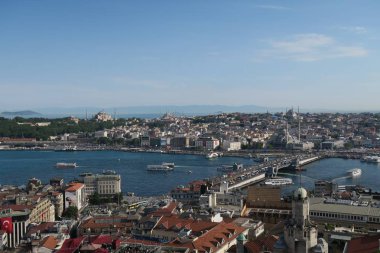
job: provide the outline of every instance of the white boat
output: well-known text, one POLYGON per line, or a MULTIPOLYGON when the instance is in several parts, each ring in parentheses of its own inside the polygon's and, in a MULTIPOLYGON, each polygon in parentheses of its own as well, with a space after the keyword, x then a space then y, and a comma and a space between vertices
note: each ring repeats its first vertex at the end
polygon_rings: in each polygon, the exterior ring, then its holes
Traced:
POLYGON ((380 157, 378 156, 365 156, 361 158, 362 163, 363 162, 376 163, 380 163, 380 157))
POLYGON ((164 162, 162 164, 163 166, 167 166, 173 168, 175 167, 175 164, 174 163, 164 162))
POLYGON ((293 183, 292 179, 288 178, 271 178, 273 179, 268 179, 263 183, 266 185, 286 185, 293 184, 293 183))
POLYGON ((208 154, 207 153, 206 158, 211 159, 219 157, 219 154, 215 152, 212 152, 208 154))
POLYGON ((56 163, 56 167, 59 168, 76 168, 77 166, 77 164, 75 163, 70 163, 58 162, 60 163, 56 163))
POLYGON ((357 177, 361 175, 362 174, 362 170, 359 168, 355 168, 347 171, 349 176, 353 177, 357 177))
POLYGON ((175 170, 173 169, 175 168, 163 165, 148 165, 147 168, 148 171, 157 172, 167 172, 175 170))

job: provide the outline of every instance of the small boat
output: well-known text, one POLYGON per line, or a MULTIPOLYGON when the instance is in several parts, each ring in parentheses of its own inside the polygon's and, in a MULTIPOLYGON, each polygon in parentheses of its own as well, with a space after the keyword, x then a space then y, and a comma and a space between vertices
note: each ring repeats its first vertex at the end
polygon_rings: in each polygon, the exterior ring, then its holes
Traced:
POLYGON ((190 174, 193 172, 190 170, 188 170, 187 173, 190 174))
POLYGON ((148 165, 147 167, 147 171, 154 172, 167 172, 175 170, 173 169, 175 168, 163 165, 148 165))
POLYGON ((355 168, 347 171, 348 175, 349 176, 353 177, 357 177, 361 175, 362 174, 362 170, 359 168, 355 168))
POLYGON ((212 152, 206 155, 207 160, 208 159, 212 159, 217 158, 222 156, 222 154, 220 153, 214 152, 212 152))
POLYGON ((60 168, 74 168, 78 167, 76 163, 70 163, 58 162, 60 163, 56 163, 55 167, 60 168))
POLYGON ((167 166, 171 168, 174 168, 175 166, 175 164, 174 163, 164 162, 162 164, 163 166, 167 166))
POLYGON ((273 179, 269 179, 264 182, 265 185, 286 185, 293 184, 293 183, 292 179, 288 178, 271 178, 273 179))

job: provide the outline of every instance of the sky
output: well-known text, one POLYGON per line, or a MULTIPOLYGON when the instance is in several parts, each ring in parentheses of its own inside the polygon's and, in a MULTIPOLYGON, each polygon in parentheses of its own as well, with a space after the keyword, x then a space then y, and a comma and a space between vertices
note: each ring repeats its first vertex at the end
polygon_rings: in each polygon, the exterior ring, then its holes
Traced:
POLYGON ((380 37, 378 12, 380 8, 380 0, 340 1, 323 0, 319 1, 199 0, 140 0, 136 1, 96 0, 35 1, 1 0, 0 5, 0 111, 56 107, 83 107, 92 106, 103 107, 157 105, 257 105, 271 107, 288 107, 315 108, 341 110, 380 110, 380 105, 380 37))

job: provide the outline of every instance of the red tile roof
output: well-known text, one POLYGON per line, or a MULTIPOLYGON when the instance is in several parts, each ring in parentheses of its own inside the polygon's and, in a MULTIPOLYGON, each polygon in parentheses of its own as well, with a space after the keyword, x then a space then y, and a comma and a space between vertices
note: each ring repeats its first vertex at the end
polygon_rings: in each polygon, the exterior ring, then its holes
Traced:
POLYGON ((168 244, 168 245, 188 248, 192 250, 196 249, 199 252, 209 252, 211 248, 214 251, 223 246, 229 243, 246 230, 246 228, 237 225, 233 223, 229 223, 221 222, 211 229, 191 242, 182 243, 178 240, 173 241, 173 242, 168 244))
POLYGON ((114 228, 120 228, 118 229, 125 228, 130 228, 132 227, 132 223, 130 222, 117 222, 121 220, 120 219, 115 217, 115 221, 113 221, 113 217, 92 217, 82 222, 81 226, 80 224, 80 229, 93 228, 109 228, 111 224, 112 225, 116 227, 114 228))
POLYGON ((33 205, 2 205, 4 206, 0 206, 0 210, 5 210, 10 209, 14 211, 25 211, 26 209, 30 210, 33 209, 33 205))
POLYGON ((379 248, 379 245, 380 235, 374 235, 376 236, 371 236, 356 238, 350 239, 352 240, 348 242, 347 253, 370 253, 377 252, 379 248))
POLYGON ((152 215, 156 217, 159 216, 165 216, 172 215, 174 212, 177 206, 177 203, 175 202, 170 202, 168 205, 153 212, 152 215))
POLYGON ((83 186, 84 188, 84 184, 80 183, 71 183, 70 186, 65 190, 68 192, 73 192, 77 191, 77 190, 82 188, 83 186))
POLYGON ((49 249, 52 250, 57 246, 58 240, 53 236, 48 236, 44 238, 40 243, 40 247, 44 247, 49 249))
POLYGON ((111 244, 113 240, 113 237, 108 235, 99 235, 95 237, 90 239, 91 243, 94 244, 111 244))
POLYGON ((93 253, 109 253, 109 251, 108 250, 103 248, 98 248, 100 249, 96 249, 93 253))
POLYGON ((78 237, 80 238, 66 239, 64 242, 60 250, 59 250, 55 253, 73 253, 78 250, 81 244, 83 243, 84 237, 78 237))
POLYGON ((179 230, 184 229, 182 228, 190 229, 195 233, 199 233, 202 231, 209 230, 217 225, 219 223, 207 221, 198 221, 191 219, 183 219, 179 217, 176 215, 172 215, 170 216, 165 216, 160 219, 155 228, 155 229, 172 230, 178 231, 179 230))
POLYGON ((245 244, 245 248, 246 248, 248 253, 258 253, 262 252, 263 248, 267 249, 268 250, 273 251, 274 244, 277 242, 278 238, 277 236, 272 235, 270 236, 252 241, 250 241, 245 244))
POLYGON ((42 233, 47 233, 49 230, 50 229, 54 227, 56 223, 54 222, 44 222, 40 224, 32 227, 29 230, 28 228, 27 236, 31 236, 33 234, 37 233, 37 231, 40 231, 42 233))

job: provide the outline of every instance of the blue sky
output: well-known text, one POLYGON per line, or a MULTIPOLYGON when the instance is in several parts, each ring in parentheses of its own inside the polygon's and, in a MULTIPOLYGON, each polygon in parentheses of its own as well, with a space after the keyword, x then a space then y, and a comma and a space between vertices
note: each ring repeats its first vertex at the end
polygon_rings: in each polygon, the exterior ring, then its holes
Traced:
POLYGON ((0 110, 24 109, 48 107, 65 107, 88 106, 106 107, 140 105, 186 105, 203 104, 243 105, 252 104, 273 107, 288 107, 298 105, 302 108, 315 108, 361 110, 380 110, 380 64, 379 49, 380 41, 378 12, 380 1, 253 1, 196 0, 188 1, 177 0, 125 1, 74 0, 58 1, 25 1, 3 0, 0 4, 0 110))

